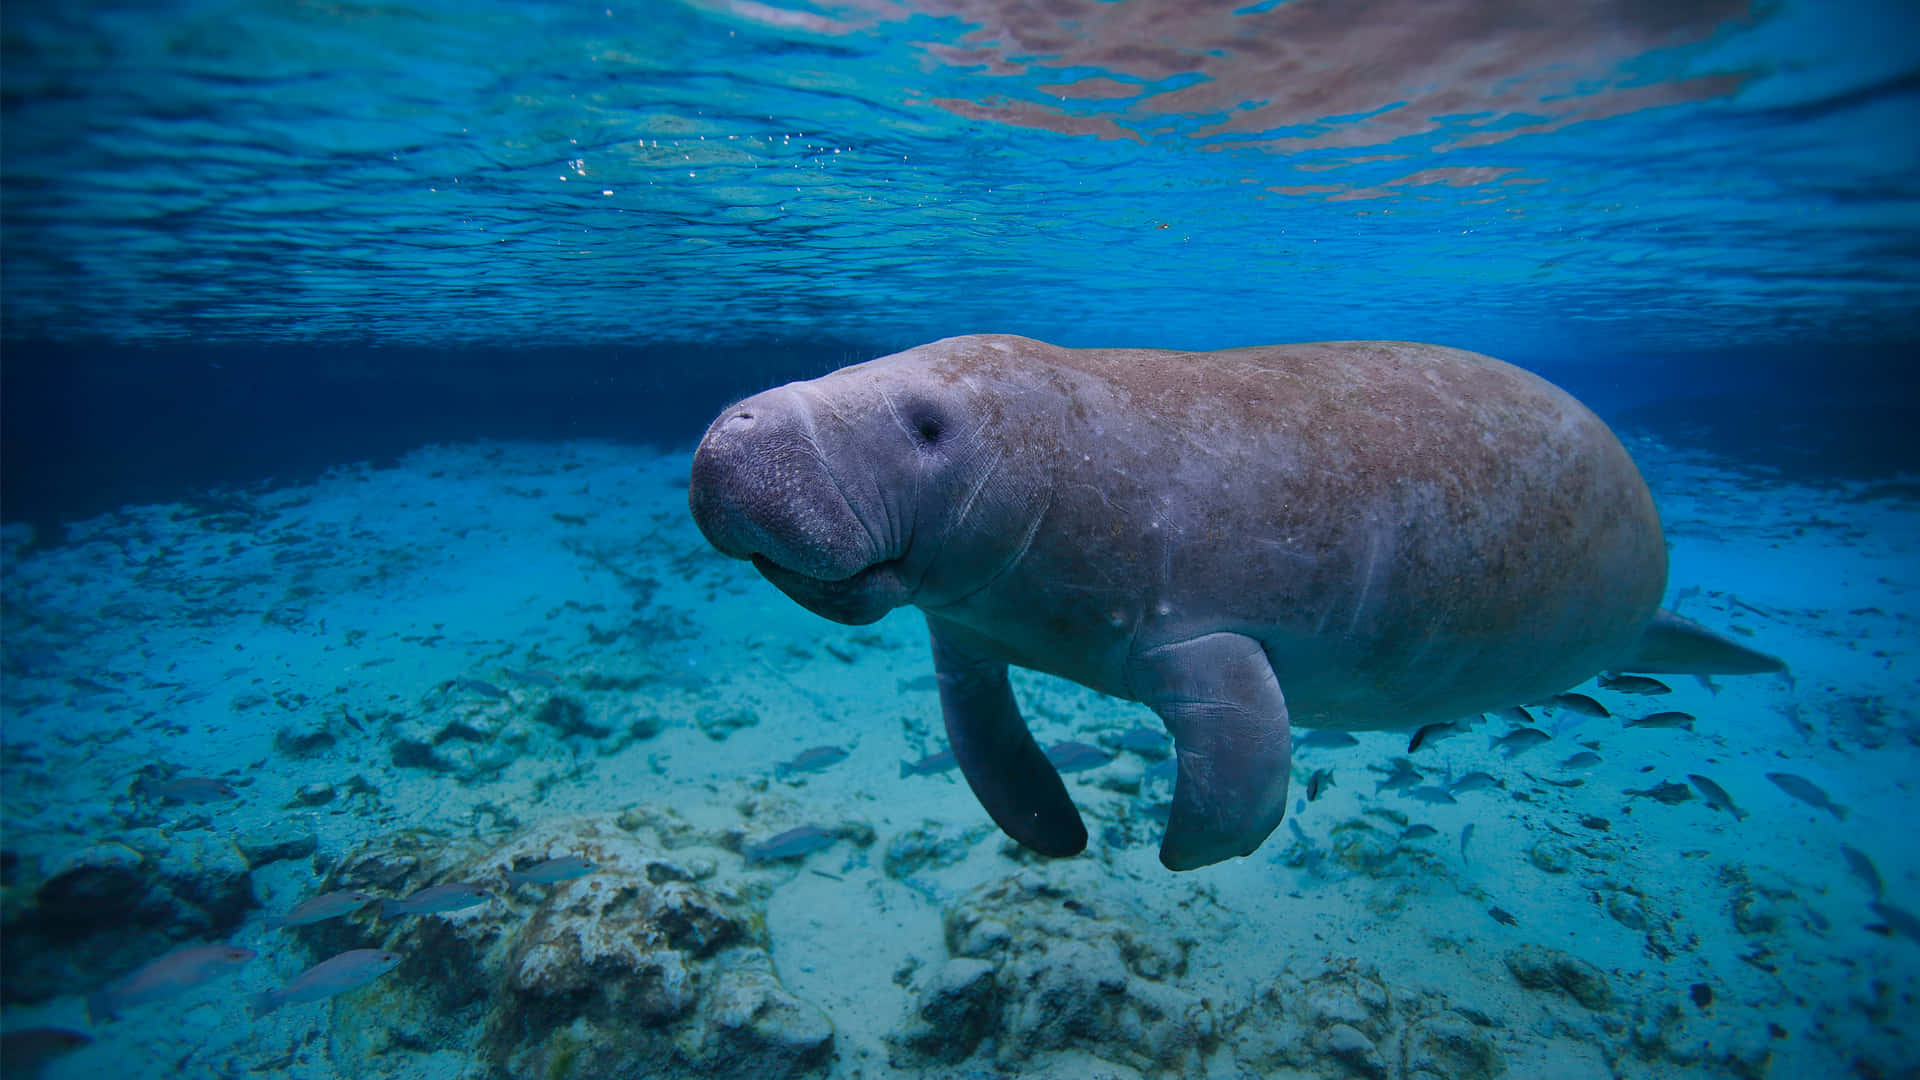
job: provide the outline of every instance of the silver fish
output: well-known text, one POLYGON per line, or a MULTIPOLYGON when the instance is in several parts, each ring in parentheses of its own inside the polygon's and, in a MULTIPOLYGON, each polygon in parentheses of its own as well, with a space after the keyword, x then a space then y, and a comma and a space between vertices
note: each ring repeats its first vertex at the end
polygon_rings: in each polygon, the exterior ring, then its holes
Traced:
POLYGON ((1709 806, 1715 809, 1725 810, 1730 813, 1738 820, 1743 820, 1749 813, 1735 805, 1729 794, 1713 780, 1699 774, 1689 774, 1688 779, 1700 792, 1709 806))
POLYGON ((216 778, 182 777, 164 781, 151 781, 142 785, 142 791, 150 798, 157 798, 171 802, 183 802, 203 804, 238 798, 239 793, 228 781, 216 778))
POLYGON ((1679 711, 1663 711, 1636 718, 1631 717, 1623 719, 1626 726, 1656 728, 1683 728, 1691 732, 1696 719, 1692 714, 1679 711))
POLYGON ((1306 797, 1309 802, 1316 801, 1324 793, 1327 788, 1334 786, 1333 774, 1332 769, 1315 769, 1310 776, 1306 790, 1306 797))
POLYGON ((1519 727, 1502 736, 1490 737, 1489 748, 1500 748, 1509 758, 1516 757, 1530 749, 1550 740, 1551 736, 1546 732, 1530 727, 1519 727))
POLYGON ((401 955, 389 951, 372 949, 355 949, 339 954, 309 968, 283 987, 256 995, 250 1013, 255 1018, 264 1017, 285 1004, 318 1001, 361 986, 393 969, 402 959, 401 955))
POLYGON ((837 838, 836 834, 814 826, 800 826, 780 833, 764 841, 747 846, 742 852, 748 865, 799 858, 832 845, 837 838))
POLYGON ((1106 765, 1115 756, 1097 747, 1078 741, 1063 741, 1048 747, 1045 752, 1046 759, 1061 773, 1070 774, 1085 771, 1106 765))
POLYGON ((1490 774, 1483 771, 1476 771, 1468 773, 1453 781, 1448 786, 1449 790, 1456 795, 1472 791, 1482 790, 1499 786, 1499 781, 1490 774))
POLYGON ((1401 840, 1414 840, 1428 838, 1438 834, 1438 830, 1433 826, 1425 824, 1416 824, 1409 827, 1401 833, 1401 840))
POLYGON ((176 950, 153 961, 88 997, 86 1006, 89 1017, 96 1021, 116 1018, 120 1009, 165 999, 232 972, 256 955, 252 949, 225 945, 197 945, 176 950))
POLYGON ((819 772, 849 757, 849 750, 839 746, 819 746, 804 750, 792 759, 777 765, 775 771, 778 776, 785 777, 800 773, 819 772))
POLYGON ((1423 746, 1431 745, 1447 737, 1461 733, 1465 729, 1456 721, 1429 723, 1418 729, 1409 740, 1407 751, 1411 753, 1423 746))
POLYGON ((1495 715, 1517 726, 1530 726, 1535 723, 1535 719, 1529 711, 1523 706, 1514 706, 1496 710, 1495 715))
POLYGON ((1767 778, 1791 796, 1814 807, 1828 811, 1838 820, 1845 822, 1848 812, 1846 807, 1833 803, 1825 791, 1805 778, 1792 774, 1775 772, 1765 774, 1767 778))
POLYGON ((406 915, 446 913, 477 905, 491 899, 491 894, 483 886, 467 883, 442 883, 424 888, 403 899, 383 901, 382 918, 391 918, 406 915))
POLYGON ((1671 692, 1671 688, 1659 680, 1645 676, 1613 674, 1601 674, 1597 682, 1601 688, 1624 694, 1635 695, 1663 695, 1671 692))
POLYGON ((1405 796, 1412 799, 1432 804, 1452 804, 1457 801, 1451 793, 1444 787, 1430 785, 1411 788, 1404 792, 1405 796))
POLYGON ((1294 743, 1295 748, 1334 749, 1346 748, 1358 745, 1358 740, 1352 735, 1342 731, 1323 729, 1317 729, 1309 732, 1294 743))
POLYGON ((1562 768, 1586 768, 1600 763, 1602 759, 1599 755, 1591 751, 1582 751, 1571 756, 1560 764, 1562 768))
POLYGON ((1475 829, 1474 823, 1468 823, 1462 829, 1460 841, 1460 851, 1463 863, 1468 863, 1468 846, 1475 829))
POLYGON ((300 904, 284 915, 269 918, 266 925, 271 929, 314 924, 348 914, 378 899, 370 894, 356 890, 342 889, 316 896, 300 904))
POLYGON ((1401 771, 1390 774, 1383 780, 1376 784, 1376 793, 1386 790, 1395 790, 1404 791, 1419 785, 1423 777, 1419 772, 1401 771))
POLYGON ((545 860, 522 869, 505 871, 504 876, 509 885, 542 884, 553 884, 575 879, 593 872, 597 867, 580 855, 570 854, 545 860))
POLYGON ((900 766, 900 775, 902 779, 913 776, 928 776, 944 773, 956 767, 958 762, 950 751, 940 751, 924 757, 915 762, 901 761, 900 766))
POLYGON ((1611 714, 1601 703, 1587 695, 1569 692, 1555 695, 1545 703, 1554 708, 1563 709, 1592 718, 1608 718, 1611 714))
POLYGON ((1170 738, 1163 732, 1140 726, 1121 733, 1101 735, 1102 744, 1114 749, 1131 752, 1155 760, 1165 758, 1170 751, 1170 738))

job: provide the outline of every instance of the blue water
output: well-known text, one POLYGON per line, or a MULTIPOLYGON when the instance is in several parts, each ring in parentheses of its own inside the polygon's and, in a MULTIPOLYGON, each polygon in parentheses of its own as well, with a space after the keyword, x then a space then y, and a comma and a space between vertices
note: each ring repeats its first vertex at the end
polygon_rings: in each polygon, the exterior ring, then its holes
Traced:
MULTIPOLYGON (((1516 1076, 1914 1075, 1920 859, 1903 827, 1914 807, 1920 519, 1914 361, 1920 347, 1920 8, 1905 2, 1182 4, 1166 0, 345 4, 13 2, 0 9, 0 461, 5 929, 1 1030, 75 1029, 92 1043, 47 1061, 45 1076, 918 1075, 1339 1075, 1345 1069, 1472 1076, 1484 1045, 1516 1076), (991 331, 1073 345, 1206 350, 1273 342, 1386 338, 1447 344, 1521 363, 1576 393, 1619 432, 1660 501, 1673 559, 1668 605, 1789 660, 1795 675, 1673 683, 1693 731, 1554 716, 1551 745, 1509 762, 1476 731, 1428 751, 1435 777, 1489 771, 1499 787, 1436 806, 1374 790, 1405 737, 1369 734, 1335 766, 1335 787, 1234 867, 1172 876, 1155 862, 1157 785, 1132 751, 1068 781, 1095 828, 1094 854, 1046 864, 1005 848, 955 777, 895 775, 941 745, 923 625, 902 612, 863 632, 819 621, 707 546, 686 516, 687 453, 722 405, 762 388, 948 336, 991 331), (508 891, 477 911, 276 931, 264 921, 325 887, 380 894, 591 852, 594 875, 508 891), (173 948, 214 942, 255 950, 242 968, 90 1021, 82 999, 173 948), (339 950, 379 946, 411 958, 364 988, 249 1020, 246 1001, 339 950), (1535 986, 1499 958, 1539 944, 1608 972, 1611 1010, 1535 986), (505 974, 539 932, 605 984, 547 994, 505 974), (718 951, 652 941, 673 920, 609 900, 629 880, 650 905, 695 891, 718 951), (914 1013, 944 978, 957 995, 969 1048, 931 1039, 914 1013), (825 845, 794 862, 742 858, 790 826, 825 845), (204 805, 153 795, 176 778, 227 780, 235 794, 204 805), (1394 812, 1439 829, 1432 852, 1378 831, 1394 812), (1804 776, 1849 811, 1843 821, 1766 778, 1804 776), (1748 816, 1711 811, 1688 775, 1713 776, 1748 816), (1015 986, 1046 986, 1069 1023, 1049 1028, 1015 986), (766 1031, 724 1023, 724 1002, 762 1001, 766 1031), (817 772, 777 767, 826 744, 850 753, 817 772), (1026 960, 954 928, 1004 924, 1026 960), (1101 1006, 1080 993, 1116 964, 1126 988, 1101 1006), (1556 767, 1592 741, 1604 762, 1582 776, 1556 767)), ((1041 741, 1100 742, 1153 716, 1038 676, 1015 684, 1041 741)), ((1657 711, 1585 683, 1618 717, 1657 711)))

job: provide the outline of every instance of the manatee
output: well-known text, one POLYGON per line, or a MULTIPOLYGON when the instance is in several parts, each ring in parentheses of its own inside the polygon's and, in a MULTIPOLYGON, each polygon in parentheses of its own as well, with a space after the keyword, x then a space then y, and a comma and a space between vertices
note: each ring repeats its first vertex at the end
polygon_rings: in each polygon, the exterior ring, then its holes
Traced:
POLYGON ((1785 665, 1659 608, 1668 569, 1660 522, 1643 478, 1608 427, 1567 393, 1525 370, 1465 350, 1403 342, 1324 342, 1200 352, 1064 348, 1017 336, 977 335, 943 340, 759 393, 720 412, 693 455, 689 507, 706 539, 813 612, 842 624, 865 625, 906 604, 924 612, 949 744, 973 792, 999 828, 1035 853, 1064 857, 1083 851, 1087 833, 1060 777, 1026 727, 1009 685, 1009 664, 1053 675, 1153 709, 1175 741, 1177 779, 1159 858, 1176 871, 1252 854, 1285 814, 1293 729, 1410 729, 1549 697, 1602 672, 1759 674, 1785 665))

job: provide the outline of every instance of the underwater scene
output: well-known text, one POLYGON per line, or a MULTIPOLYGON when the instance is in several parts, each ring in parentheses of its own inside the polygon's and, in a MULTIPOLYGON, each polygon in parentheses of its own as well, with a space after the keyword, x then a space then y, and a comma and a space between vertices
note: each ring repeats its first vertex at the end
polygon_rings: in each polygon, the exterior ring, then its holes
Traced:
POLYGON ((642 0, 638 3, 18 0, 0 15, 0 1077, 29 1078, 1104 1080, 1623 1080, 1920 1076, 1920 8, 1904 0, 1232 0, 642 0))

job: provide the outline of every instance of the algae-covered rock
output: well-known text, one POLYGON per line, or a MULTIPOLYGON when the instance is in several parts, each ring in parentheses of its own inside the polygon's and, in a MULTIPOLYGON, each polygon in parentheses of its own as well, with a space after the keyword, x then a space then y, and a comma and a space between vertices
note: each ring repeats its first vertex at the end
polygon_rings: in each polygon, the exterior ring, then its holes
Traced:
POLYGON ((1503 959, 1510 972, 1521 985, 1533 989, 1557 988, 1564 991, 1589 1010, 1600 1011, 1611 1007, 1612 995, 1604 974, 1595 966, 1561 951, 1536 945, 1525 945, 1509 952, 1503 959))
POLYGON ((446 1040, 450 1029, 481 1032, 475 1052, 496 1077, 717 1076, 794 1077, 818 1070, 831 1055, 834 1034, 825 1014, 787 991, 773 972, 757 900, 762 891, 718 871, 719 859, 687 850, 671 852, 641 813, 543 824, 492 848, 404 835, 343 858, 324 888, 359 887, 399 896, 440 881, 487 885, 495 895, 485 903, 445 914, 408 917, 375 925, 343 921, 302 930, 319 952, 376 943, 408 957, 383 983, 378 1008, 342 1002, 356 1024, 394 1029, 391 1038, 355 1036, 370 1056, 390 1042, 446 1040), (562 882, 506 885, 504 871, 564 855, 581 855, 594 870, 562 882))
POLYGON ((1408 1078, 1432 1078, 1436 1080, 1491 1080, 1506 1073, 1508 1065, 1500 1051, 1479 1027, 1458 1015, 1443 1013, 1422 1018, 1409 1026, 1402 1036, 1403 1067, 1408 1078))
POLYGON ((891 1040, 909 1051, 911 1056, 952 1065, 970 1056, 988 1033, 995 1019, 997 1000, 996 968, 990 961, 974 958, 953 958, 931 970, 919 988, 917 1007, 907 1026, 891 1040))
POLYGON ((1152 921, 1110 899, 1082 900, 1039 871, 1029 871, 978 888, 948 909, 945 922, 950 961, 921 987, 913 1014, 891 1040, 903 1058, 918 1057, 949 1063, 965 1058, 976 1044, 991 1042, 996 1067, 1012 1070, 1061 1050, 1083 1052, 1147 1074, 1191 1072, 1218 1043, 1219 1029, 1210 1002, 1164 981, 1185 971, 1187 943, 1161 939, 1143 930, 1152 921), (929 1029, 943 1017, 962 1025, 949 1039, 929 1029))

